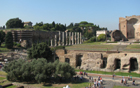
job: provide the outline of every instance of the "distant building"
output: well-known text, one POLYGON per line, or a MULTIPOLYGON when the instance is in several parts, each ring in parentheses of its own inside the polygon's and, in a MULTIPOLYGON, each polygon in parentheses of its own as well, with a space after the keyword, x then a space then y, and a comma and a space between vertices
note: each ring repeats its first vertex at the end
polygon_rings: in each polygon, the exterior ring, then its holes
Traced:
POLYGON ((134 15, 132 16, 126 16, 125 18, 121 17, 119 19, 119 29, 122 33, 127 39, 135 38, 136 39, 140 39, 140 15, 138 16, 134 15))
POLYGON ((106 36, 107 31, 105 30, 99 30, 97 31, 96 32, 96 37, 97 37, 101 34, 105 34, 106 36))
POLYGON ((31 26, 32 28, 32 22, 31 21, 29 22, 24 22, 24 27, 26 25, 27 26, 31 26))

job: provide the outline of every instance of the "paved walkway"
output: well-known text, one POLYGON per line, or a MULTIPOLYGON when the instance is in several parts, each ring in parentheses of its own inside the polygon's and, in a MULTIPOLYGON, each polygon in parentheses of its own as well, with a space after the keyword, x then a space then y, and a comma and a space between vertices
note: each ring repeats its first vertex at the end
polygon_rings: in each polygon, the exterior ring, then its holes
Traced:
MULTIPOLYGON (((124 76, 124 77, 127 81, 127 84, 125 85, 122 83, 121 84, 122 76, 115 76, 113 80, 112 77, 112 75, 96 74, 92 73, 88 73, 88 78, 87 76, 83 76, 86 80, 87 78, 90 83, 89 76, 92 76, 94 80, 95 78, 97 80, 99 75, 100 76, 101 76, 103 80, 103 85, 101 85, 105 88, 113 88, 113 86, 127 86, 134 88, 140 88, 140 78, 134 77, 131 78, 134 79, 135 79, 135 85, 136 83, 135 87, 133 84, 132 86, 132 79, 131 81, 127 79, 129 78, 127 77, 124 76)), ((79 72, 76 73, 79 74, 79 72)))

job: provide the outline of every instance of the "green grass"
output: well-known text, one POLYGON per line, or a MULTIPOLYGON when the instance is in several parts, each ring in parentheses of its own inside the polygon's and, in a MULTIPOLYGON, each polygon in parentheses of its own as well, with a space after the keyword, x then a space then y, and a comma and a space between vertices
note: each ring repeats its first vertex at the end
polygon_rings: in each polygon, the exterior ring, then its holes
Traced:
POLYGON ((5 77, 0 77, 0 81, 1 81, 7 78, 5 77))
POLYGON ((128 49, 140 49, 140 45, 129 45, 125 48, 128 49))
MULTIPOLYGON (((43 86, 40 88, 62 88, 67 86, 65 85, 69 85, 70 88, 84 88, 89 86, 89 82, 84 82, 82 83, 75 83, 63 84, 55 84, 52 86, 43 86)), ((92 83, 92 85, 93 85, 93 84, 92 83)))
POLYGON ((1 43, 0 52, 10 52, 8 51, 11 50, 6 48, 4 42, 2 45, 1 43))
POLYGON ((86 43, 78 45, 68 46, 66 46, 66 49, 69 50, 83 50, 96 51, 105 51, 110 50, 114 48, 114 45, 104 45, 101 43, 106 43, 104 42, 94 42, 92 43, 86 43))
POLYGON ((100 74, 111 75, 115 73, 115 75, 124 76, 132 75, 132 77, 140 77, 140 74, 134 73, 133 72, 129 73, 119 72, 111 72, 99 71, 94 71, 82 70, 78 70, 80 69, 76 70, 78 69, 74 70, 78 72, 80 71, 84 72, 84 71, 88 73, 93 73, 100 74))
POLYGON ((16 88, 18 86, 13 85, 11 86, 5 87, 8 88, 16 88))
POLYGON ((134 87, 130 87, 122 86, 115 86, 112 88, 132 88, 134 87))
POLYGON ((3 71, 0 71, 0 75, 5 76, 7 75, 7 73, 3 71))

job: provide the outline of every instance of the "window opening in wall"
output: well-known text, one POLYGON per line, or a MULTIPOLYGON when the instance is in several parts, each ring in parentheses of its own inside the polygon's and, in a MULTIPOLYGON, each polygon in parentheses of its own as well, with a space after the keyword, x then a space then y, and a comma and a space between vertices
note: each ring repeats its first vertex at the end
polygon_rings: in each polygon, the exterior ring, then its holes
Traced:
POLYGON ((81 57, 82 59, 83 55, 78 55, 76 58, 76 67, 79 66, 81 66, 82 61, 81 57))
POLYGON ((105 57, 101 60, 103 60, 103 63, 101 68, 106 68, 107 62, 107 57, 105 57))
POLYGON ((138 63, 136 58, 130 58, 130 71, 133 71, 138 70, 138 63))
POLYGON ((115 70, 118 69, 120 69, 121 65, 121 60, 119 59, 115 59, 115 70))
POLYGON ((65 58, 65 62, 70 63, 70 59, 69 58, 65 58))

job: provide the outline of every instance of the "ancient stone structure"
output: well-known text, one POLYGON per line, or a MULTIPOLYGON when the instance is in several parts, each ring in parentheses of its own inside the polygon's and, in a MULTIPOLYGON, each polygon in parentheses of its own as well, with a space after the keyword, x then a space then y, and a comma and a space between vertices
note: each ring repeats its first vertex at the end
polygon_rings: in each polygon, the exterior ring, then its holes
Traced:
POLYGON ((106 36, 107 31, 105 30, 99 30, 97 31, 96 32, 96 37, 97 37, 101 34, 105 34, 106 36))
MULTIPOLYGON (((13 41, 16 42, 20 42, 20 39, 22 43, 24 39, 25 40, 26 40, 31 47, 32 43, 43 42, 47 42, 49 46, 62 46, 67 45, 65 46, 70 45, 79 44, 79 41, 82 41, 81 38, 82 40, 81 35, 81 33, 77 32, 73 33, 75 32, 60 32, 62 31, 56 32, 49 32, 41 31, 25 30, 12 30, 12 31, 10 30, 12 33, 13 37, 13 41)), ((5 30, 4 31, 5 33, 9 32, 9 30, 5 30)), ((82 42, 80 42, 81 45, 82 42)))
POLYGON ((54 58, 60 59, 58 60, 62 62, 66 62, 68 63, 72 66, 76 68, 78 68, 86 70, 90 70, 111 71, 119 71, 123 72, 136 71, 138 73, 140 73, 140 54, 138 53, 115 53, 99 52, 89 52, 79 51, 75 51, 69 50, 71 51, 66 51, 62 49, 58 50, 56 50, 56 54, 54 58))
POLYGON ((24 26, 31 26, 32 28, 32 22, 24 22, 24 26))
POLYGON ((112 42, 117 41, 123 40, 123 41, 127 40, 123 34, 122 34, 120 30, 115 30, 111 32, 111 41, 114 41, 112 42))
POLYGON ((126 38, 129 39, 131 38, 140 39, 140 15, 138 16, 135 15, 131 16, 126 16, 126 18, 120 17, 119 20, 119 29, 126 38))

